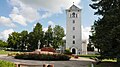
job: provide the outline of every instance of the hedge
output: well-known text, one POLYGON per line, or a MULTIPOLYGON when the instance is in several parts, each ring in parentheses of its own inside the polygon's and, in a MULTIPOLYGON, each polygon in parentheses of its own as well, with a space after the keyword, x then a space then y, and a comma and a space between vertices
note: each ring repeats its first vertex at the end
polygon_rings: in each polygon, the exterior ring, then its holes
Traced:
POLYGON ((15 56, 16 59, 20 59, 31 60, 43 60, 52 61, 56 61, 61 60, 59 61, 64 60, 69 60, 71 58, 69 56, 62 54, 37 54, 33 53, 35 54, 29 53, 30 54, 25 53, 23 54, 19 54, 15 56))

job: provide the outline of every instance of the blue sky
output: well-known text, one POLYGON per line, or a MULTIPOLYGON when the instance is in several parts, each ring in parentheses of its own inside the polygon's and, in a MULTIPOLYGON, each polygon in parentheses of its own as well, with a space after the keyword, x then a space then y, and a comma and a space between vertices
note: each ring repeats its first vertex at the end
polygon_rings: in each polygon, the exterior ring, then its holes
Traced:
POLYGON ((66 29, 66 14, 65 9, 68 9, 71 5, 72 7, 73 1, 75 5, 81 8, 82 8, 82 31, 83 39, 88 39, 88 35, 90 34, 89 31, 90 31, 90 27, 97 18, 98 17, 94 15, 94 10, 89 7, 89 4, 93 3, 89 0, 44 0, 46 1, 42 0, 0 0, 0 39, 5 40, 8 38, 8 34, 11 34, 13 31, 20 32, 23 30, 32 31, 32 30, 37 22, 41 23, 43 25, 43 29, 46 30, 48 26, 48 25, 52 25, 54 28, 54 25, 59 25, 65 28, 63 29, 66 29))

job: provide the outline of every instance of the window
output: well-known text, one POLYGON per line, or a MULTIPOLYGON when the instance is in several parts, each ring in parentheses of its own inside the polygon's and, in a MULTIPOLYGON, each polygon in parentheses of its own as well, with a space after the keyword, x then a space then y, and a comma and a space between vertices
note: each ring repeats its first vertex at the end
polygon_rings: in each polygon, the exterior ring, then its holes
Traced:
POLYGON ((71 15, 70 13, 70 17, 71 19, 71 15))
POLYGON ((73 23, 75 23, 75 20, 73 20, 73 23))
POLYGON ((75 13, 72 13, 72 17, 75 18, 75 13))
POLYGON ((73 27, 73 30, 75 30, 75 27, 73 27))
POLYGON ((73 39, 75 39, 75 35, 73 35, 73 39))
POLYGON ((73 41, 73 44, 75 44, 75 41, 73 41))
POLYGON ((77 19, 77 15, 76 13, 76 17, 77 19))

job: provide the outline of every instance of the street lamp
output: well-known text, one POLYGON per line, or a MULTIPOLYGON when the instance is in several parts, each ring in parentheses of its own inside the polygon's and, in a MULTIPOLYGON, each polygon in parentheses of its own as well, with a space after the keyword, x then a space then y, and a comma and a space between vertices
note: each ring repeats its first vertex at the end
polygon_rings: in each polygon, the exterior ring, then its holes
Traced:
POLYGON ((38 40, 38 49, 40 49, 40 44, 41 44, 40 40, 38 40))

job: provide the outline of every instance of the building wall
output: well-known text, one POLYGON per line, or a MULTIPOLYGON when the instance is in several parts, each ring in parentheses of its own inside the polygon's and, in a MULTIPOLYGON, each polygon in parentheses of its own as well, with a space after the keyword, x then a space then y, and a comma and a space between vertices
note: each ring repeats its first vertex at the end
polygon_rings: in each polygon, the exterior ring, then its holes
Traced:
POLYGON ((82 42, 82 53, 83 55, 87 55, 87 41, 85 40, 83 41, 82 42))
POLYGON ((74 10, 69 9, 67 10, 66 11, 66 20, 67 18, 66 23, 66 48, 71 50, 72 52, 72 48, 75 48, 77 50, 76 53, 77 54, 82 53, 82 35, 81 30, 82 32, 81 27, 81 10, 79 10, 75 8, 74 9, 74 10), (73 11, 76 15, 77 13, 77 18, 73 18, 72 15, 73 11), (73 23, 73 20, 75 20, 75 23, 73 23), (73 27, 75 27, 75 30, 73 30, 73 27), (73 44, 73 41, 75 41, 75 44, 73 44), (75 36, 75 38, 72 37, 75 36), (75 11, 75 9, 76 9, 76 10, 75 11))

